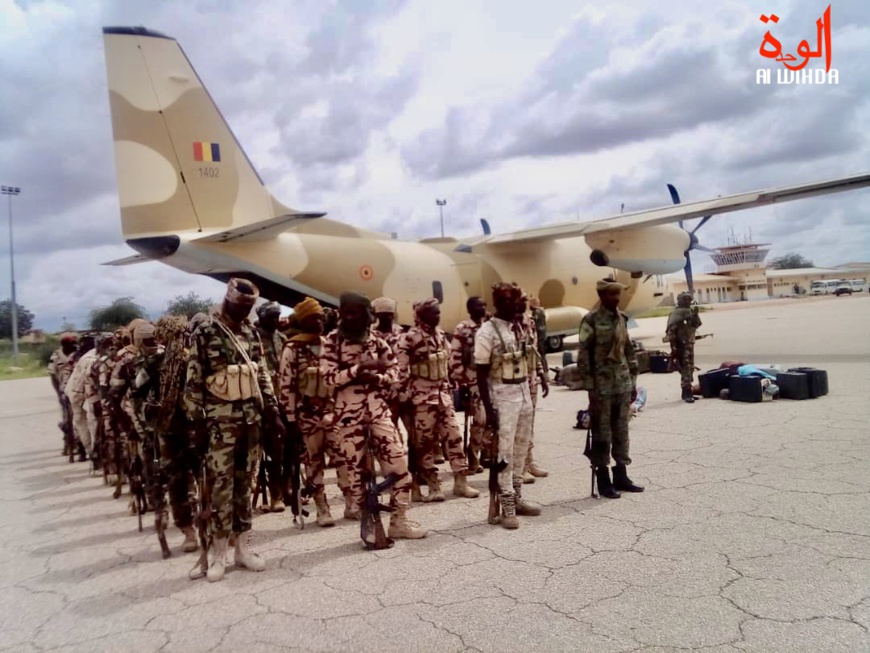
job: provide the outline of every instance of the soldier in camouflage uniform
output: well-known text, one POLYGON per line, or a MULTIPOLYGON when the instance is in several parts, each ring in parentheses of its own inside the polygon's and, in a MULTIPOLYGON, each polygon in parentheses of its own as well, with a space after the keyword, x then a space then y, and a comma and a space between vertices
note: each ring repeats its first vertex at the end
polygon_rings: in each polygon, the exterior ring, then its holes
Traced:
MULTIPOLYGON (((278 330, 281 308, 276 302, 268 302, 257 308, 258 322, 257 327, 262 343, 265 357, 273 387, 277 392, 280 361, 288 337, 278 330)), ((263 448, 267 463, 266 471, 271 502, 269 509, 273 512, 282 512, 286 509, 283 497, 286 480, 283 473, 284 447, 284 440, 266 424, 263 430, 263 448)))
MULTIPOLYGON (((402 328, 395 321, 397 306, 395 300, 385 297, 381 297, 372 301, 372 309, 375 319, 373 329, 376 335, 386 341, 398 360, 399 350, 399 344, 404 332, 402 328)), ((388 403, 393 417, 393 421, 397 426, 400 416, 405 417, 403 411, 408 401, 405 381, 406 375, 400 373, 398 382, 389 391, 388 403)), ((408 417, 412 414, 409 410, 408 417)))
POLYGON ((686 403, 694 403, 695 400, 692 393, 692 387, 694 379, 694 347, 696 330, 703 324, 698 314, 698 306, 693 304, 693 298, 691 293, 683 292, 678 295, 678 305, 670 314, 666 328, 666 334, 670 343, 672 364, 680 373, 681 380, 682 398, 686 403))
MULTIPOLYGON (((113 338, 107 342, 103 351, 96 364, 97 383, 101 406, 103 445, 102 449, 105 480, 108 485, 115 485, 123 473, 123 458, 119 438, 119 431, 115 417, 115 411, 119 409, 111 392, 110 382, 120 349, 129 343, 129 333, 126 328, 116 331, 113 338)), ((115 498, 121 495, 117 489, 115 498)))
POLYGON ((339 327, 326 337, 321 363, 324 381, 335 389, 335 423, 341 443, 341 464, 347 465, 349 488, 354 503, 361 508, 364 495, 362 484, 362 464, 367 432, 374 456, 380 461, 386 474, 396 473, 397 479, 390 489, 392 513, 388 537, 415 539, 425 537, 426 531, 407 519, 411 481, 404 450, 398 432, 393 424, 387 402, 387 393, 397 379, 396 359, 388 344, 371 329, 370 301, 365 296, 355 293, 345 293, 340 298, 339 327))
POLYGON ((454 410, 448 364, 450 349, 446 334, 438 325, 440 321, 440 305, 435 297, 413 304, 418 323, 400 339, 398 360, 402 373, 408 373, 408 395, 414 407, 414 423, 416 468, 428 485, 428 494, 422 501, 444 501, 445 497, 441 491, 435 459, 442 442, 446 443, 447 456, 454 476, 453 494, 458 497, 477 498, 480 492, 467 485, 468 463, 463 447, 463 441, 454 410))
MULTIPOLYGON (((300 438, 306 448, 306 478, 301 487, 313 487, 318 523, 321 527, 329 527, 334 525, 324 488, 324 476, 327 452, 332 460, 340 460, 340 443, 334 427, 333 389, 324 383, 320 365, 323 346, 323 307, 311 297, 293 307, 300 333, 290 339, 283 352, 280 365, 279 390, 279 400, 288 423, 288 438, 300 438)), ((337 464, 338 485, 346 499, 346 518, 358 518, 358 508, 351 502, 348 490, 347 471, 343 464, 337 464)))
POLYGON ((529 381, 532 406, 532 426, 526 463, 523 474, 523 483, 534 483, 537 477, 546 477, 550 474, 534 462, 533 456, 536 408, 539 386, 543 391, 543 397, 547 397, 549 392, 548 378, 545 370, 544 359, 541 355, 537 327, 534 317, 528 312, 529 302, 528 296, 523 292, 518 308, 517 320, 524 331, 531 346, 528 348, 529 362, 529 381))
POLYGON ((64 390, 72 411, 74 431, 79 454, 79 462, 86 462, 92 453, 94 435, 91 430, 92 425, 88 419, 85 403, 85 383, 96 357, 94 336, 89 335, 82 338, 78 351, 71 357, 70 361, 75 361, 73 370, 66 382, 64 390))
POLYGON ((465 411, 471 420, 468 457, 470 474, 483 471, 480 461, 489 458, 489 453, 491 433, 486 430, 486 417, 477 386, 476 367, 474 361, 474 342, 477 331, 483 322, 486 314, 486 303, 481 297, 471 297, 465 304, 470 317, 459 324, 454 331, 451 341, 449 368, 451 377, 458 385, 464 401, 465 411))
POLYGON ((216 582, 224 577, 229 534, 235 534, 235 565, 262 572, 266 562, 250 549, 252 518, 252 483, 260 451, 261 422, 265 421, 283 436, 283 423, 265 362, 259 336, 247 318, 260 292, 250 281, 235 278, 230 280, 222 307, 195 331, 187 372, 184 402, 198 440, 209 442, 206 462, 211 511, 210 529, 212 558, 207 574, 209 581, 216 582))
POLYGON ((529 348, 531 344, 525 331, 519 326, 516 317, 521 295, 520 289, 515 285, 500 283, 493 286, 493 301, 496 313, 493 318, 481 326, 476 335, 474 358, 477 368, 478 386, 488 425, 498 437, 498 459, 492 463, 504 467, 498 474, 499 492, 503 513, 501 522, 504 528, 513 529, 520 527, 516 515, 535 516, 540 514, 540 509, 525 502, 522 497, 522 477, 528 450, 533 412, 528 378, 529 348))
POLYGON ((104 480, 106 479, 106 444, 102 408, 102 395, 100 385, 100 372, 115 340, 114 333, 100 333, 96 339, 95 354, 95 359, 84 385, 86 409, 90 427, 94 437, 91 457, 95 472, 103 468, 104 480))
MULTIPOLYGON (((59 425, 62 432, 67 428, 72 428, 72 414, 68 399, 64 392, 66 384, 73 370, 74 364, 72 357, 77 348, 77 334, 67 332, 61 335, 61 346, 52 353, 47 367, 53 389, 56 393, 62 412, 62 419, 59 425)), ((66 438, 64 438, 64 445, 63 456, 68 455, 66 438)))
POLYGON ((638 368, 635 352, 628 335, 627 316, 618 310, 621 292, 626 287, 608 278, 598 282, 596 287, 600 301, 599 307, 588 313, 580 323, 578 356, 588 356, 590 378, 585 381, 585 387, 594 389, 589 390, 589 407, 592 418, 592 447, 590 459, 596 471, 600 494, 608 498, 619 498, 619 490, 630 492, 642 492, 643 488, 634 484, 627 475, 626 465, 630 464, 628 423, 630 405, 637 396, 636 383, 638 368), (608 465, 612 456, 616 463, 613 469, 613 482, 611 483, 608 465))

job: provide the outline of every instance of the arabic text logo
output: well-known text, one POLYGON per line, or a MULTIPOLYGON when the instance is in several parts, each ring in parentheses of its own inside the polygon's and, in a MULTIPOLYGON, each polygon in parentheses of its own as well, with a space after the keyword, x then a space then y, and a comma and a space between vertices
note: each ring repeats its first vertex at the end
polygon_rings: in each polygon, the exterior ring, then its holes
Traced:
MULTIPOLYGON (((816 20, 817 43, 813 50, 806 39, 797 44, 796 55, 783 52, 782 44, 767 30, 759 49, 760 56, 783 63, 784 68, 777 69, 777 84, 806 83, 838 83, 838 71, 831 68, 832 47, 831 30, 831 8, 829 4, 822 17, 816 20), (811 58, 822 58, 823 54, 825 58, 825 69, 804 70, 811 58)), ((767 69, 758 69, 756 75, 756 83, 771 84, 771 71, 767 69)), ((778 23, 780 19, 776 14, 760 15, 760 21, 766 24, 778 23)))

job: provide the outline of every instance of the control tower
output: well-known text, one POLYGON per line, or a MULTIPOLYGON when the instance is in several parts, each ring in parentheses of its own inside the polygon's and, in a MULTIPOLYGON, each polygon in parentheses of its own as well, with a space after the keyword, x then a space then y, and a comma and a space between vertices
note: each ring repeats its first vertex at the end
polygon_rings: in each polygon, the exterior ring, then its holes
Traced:
POLYGON ((740 300, 764 299, 768 298, 768 281, 764 261, 769 251, 770 243, 745 243, 731 245, 724 247, 716 248, 715 252, 709 254, 716 266, 716 273, 726 275, 737 282, 736 290, 740 300))

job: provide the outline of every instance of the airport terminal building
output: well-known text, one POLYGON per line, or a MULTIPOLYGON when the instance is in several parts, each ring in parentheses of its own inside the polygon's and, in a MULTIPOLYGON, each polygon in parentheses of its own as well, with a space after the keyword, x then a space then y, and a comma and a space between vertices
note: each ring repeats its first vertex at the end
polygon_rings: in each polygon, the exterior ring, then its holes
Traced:
MULTIPOLYGON (((854 262, 831 268, 811 268, 779 269, 769 268, 763 263, 769 251, 769 244, 755 244, 749 243, 718 248, 710 254, 715 265, 701 274, 695 274, 693 278, 696 302, 703 304, 755 300, 833 292, 834 283, 820 289, 821 283, 813 287, 813 282, 824 282, 846 281, 854 282, 855 290, 861 289, 866 292, 870 273, 870 262, 854 262)), ((678 294, 687 290, 687 284, 682 272, 670 277, 671 296, 675 299, 678 294)))

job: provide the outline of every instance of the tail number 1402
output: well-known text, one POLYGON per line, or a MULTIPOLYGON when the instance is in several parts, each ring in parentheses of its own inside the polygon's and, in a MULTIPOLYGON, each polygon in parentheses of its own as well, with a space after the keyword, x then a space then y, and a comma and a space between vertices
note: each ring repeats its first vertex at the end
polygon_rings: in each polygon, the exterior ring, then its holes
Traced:
POLYGON ((199 174, 201 178, 218 178, 220 170, 218 167, 198 167, 199 174))

